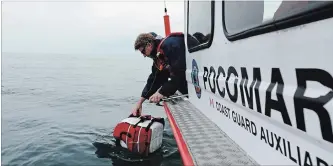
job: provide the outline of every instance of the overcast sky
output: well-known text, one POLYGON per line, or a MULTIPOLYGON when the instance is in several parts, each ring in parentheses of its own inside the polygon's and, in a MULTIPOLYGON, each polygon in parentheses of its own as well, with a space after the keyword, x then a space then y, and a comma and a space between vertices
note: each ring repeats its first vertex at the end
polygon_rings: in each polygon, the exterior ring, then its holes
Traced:
MULTIPOLYGON (((163 1, 151 2, 134 2, 111 1, 109 2, 3 2, 2 7, 2 52, 29 52, 52 53, 70 53, 79 54, 83 53, 88 54, 94 53, 105 54, 123 52, 129 49, 133 50, 133 42, 138 33, 153 31, 164 35, 164 24, 163 20, 164 10, 164 5, 163 1)), ((183 14, 184 4, 180 1, 175 1, 171 2, 167 2, 168 11, 173 31, 183 31, 183 14)))
MULTIPOLYGON (((154 31, 164 36, 164 25, 163 21, 164 9, 164 5, 163 1, 144 1, 135 0, 125 2, 120 0, 106 2, 84 2, 80 1, 62 2, 45 2, 41 1, 29 2, 12 2, 8 1, 2 2, 2 52, 9 52, 36 53, 54 53, 77 54, 107 54, 133 52, 133 43, 137 35, 142 32, 154 31)), ((184 17, 184 2, 180 0, 166 1, 170 17, 172 31, 183 31, 184 27, 183 23, 184 17)))

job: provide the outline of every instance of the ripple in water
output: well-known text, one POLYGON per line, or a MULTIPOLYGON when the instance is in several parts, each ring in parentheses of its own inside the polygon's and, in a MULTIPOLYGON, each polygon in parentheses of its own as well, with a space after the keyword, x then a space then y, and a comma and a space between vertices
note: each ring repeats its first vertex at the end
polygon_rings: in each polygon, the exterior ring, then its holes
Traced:
MULTIPOLYGON (((167 143, 171 141, 167 138, 163 138, 163 143, 160 149, 151 154, 148 155, 150 156, 145 157, 131 153, 126 149, 115 145, 115 138, 111 136, 110 135, 112 135, 112 133, 109 135, 101 136, 100 135, 93 144, 96 148, 96 149, 95 153, 97 157, 111 159, 114 166, 124 165, 149 166, 157 166, 162 164, 163 160, 173 155, 179 155, 178 151, 179 150, 171 145, 173 144, 167 143)), ((168 135, 165 131, 163 135, 168 135)))

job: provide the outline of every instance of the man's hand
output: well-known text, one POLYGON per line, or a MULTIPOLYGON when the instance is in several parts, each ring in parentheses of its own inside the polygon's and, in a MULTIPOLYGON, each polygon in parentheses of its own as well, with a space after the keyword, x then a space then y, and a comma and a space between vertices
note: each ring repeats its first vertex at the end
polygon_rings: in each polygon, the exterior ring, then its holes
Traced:
POLYGON ((165 96, 162 95, 158 92, 157 92, 154 94, 149 98, 150 102, 157 103, 161 102, 159 101, 165 96))
POLYGON ((137 103, 132 111, 132 113, 134 116, 138 116, 136 115, 140 116, 142 112, 142 103, 137 103))

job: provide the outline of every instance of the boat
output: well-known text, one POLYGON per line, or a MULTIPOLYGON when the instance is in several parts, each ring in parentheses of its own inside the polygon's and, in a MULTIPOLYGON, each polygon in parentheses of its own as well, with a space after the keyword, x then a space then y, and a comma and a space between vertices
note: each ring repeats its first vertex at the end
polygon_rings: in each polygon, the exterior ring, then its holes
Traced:
MULTIPOLYGON (((211 165, 310 165, 333 166, 333 47, 333 1, 184 1, 185 35, 188 91, 188 97, 174 98, 164 101, 163 105, 174 134, 184 166, 200 165, 204 166, 211 165), (197 43, 189 43, 194 37, 197 43)), ((166 35, 172 31, 166 20, 166 35)))

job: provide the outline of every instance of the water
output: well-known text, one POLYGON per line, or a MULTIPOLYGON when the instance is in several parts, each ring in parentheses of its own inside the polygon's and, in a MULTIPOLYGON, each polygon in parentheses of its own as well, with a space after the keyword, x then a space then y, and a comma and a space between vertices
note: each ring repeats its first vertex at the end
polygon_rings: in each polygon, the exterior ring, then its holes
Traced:
MULTIPOLYGON (((102 138, 107 140, 111 139, 112 129, 120 120, 128 116, 131 110, 138 99, 150 71, 151 61, 137 54, 129 55, 67 55, 45 54, 24 54, 2 53, 2 134, 2 165, 114 165, 121 164, 128 165, 134 162, 105 158, 98 158, 95 153, 96 149, 91 143, 102 138)), ((159 165, 182 165, 175 141, 168 123, 166 123, 163 145, 163 158, 158 158, 156 163, 162 163, 159 165)), ((143 105, 143 113, 166 118, 163 108, 147 103, 143 105)))

